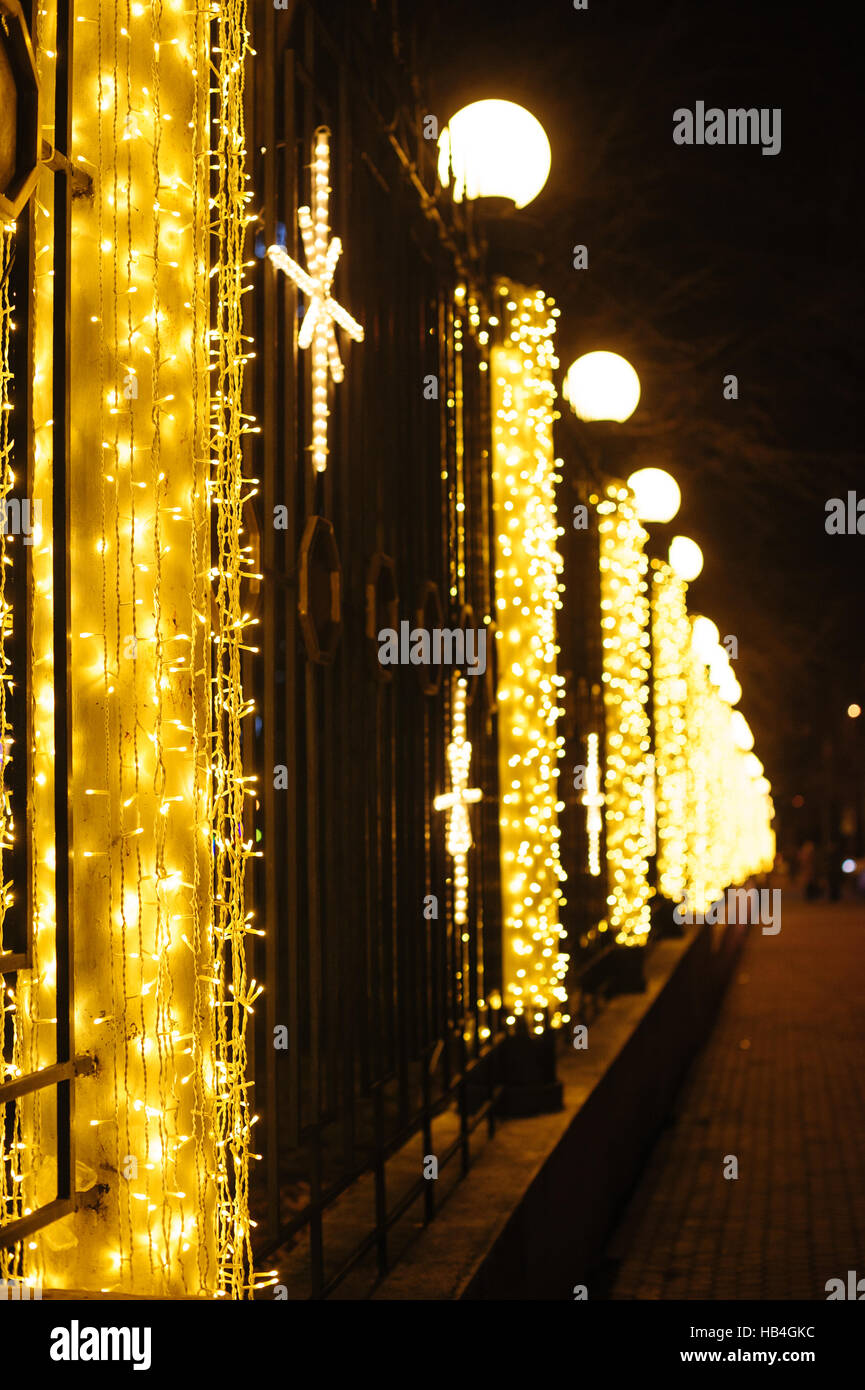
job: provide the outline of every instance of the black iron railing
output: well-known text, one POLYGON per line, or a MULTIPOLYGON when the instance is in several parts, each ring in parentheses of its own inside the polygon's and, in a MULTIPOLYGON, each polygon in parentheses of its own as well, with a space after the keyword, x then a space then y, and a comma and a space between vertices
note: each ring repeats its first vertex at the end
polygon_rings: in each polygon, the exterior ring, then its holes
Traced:
MULTIPOLYGON (((27 1214, 4 1219, 0 1228, 0 1248, 16 1247, 27 1237, 73 1210, 75 1201, 72 1114, 75 1077, 91 1070, 90 1058, 74 1056, 72 943, 69 907, 71 890, 70 826, 68 794, 69 747, 68 726, 69 656, 69 532, 67 494, 67 467, 69 454, 68 315, 70 283, 70 179, 63 175, 56 180, 54 204, 53 321, 53 498, 51 524, 53 551, 54 767, 55 804, 54 809, 56 912, 56 1010, 54 1063, 0 1084, 0 1105, 6 1153, 14 1130, 16 1108, 24 1097, 56 1086, 56 1198, 27 1214)), ((15 605, 16 685, 18 696, 11 706, 17 745, 12 764, 12 805, 16 809, 17 851, 3 866, 7 878, 14 872, 15 912, 4 924, 4 938, 8 944, 10 926, 16 937, 13 950, 0 957, 0 966, 7 986, 32 960, 33 904, 30 880, 30 836, 27 785, 30 738, 29 714, 32 691, 28 646, 31 583, 20 551, 15 605)), ((15 378, 16 450, 32 496, 32 449, 29 435, 32 352, 29 305, 33 273, 31 238, 34 209, 32 202, 16 229, 16 257, 13 269, 17 320, 15 378)), ((55 147, 60 156, 68 154, 70 135, 69 73, 73 25, 68 0, 58 0, 55 147)), ((11 1059, 11 1020, 7 1015, 3 1057, 11 1059)))
POLYGON ((263 932, 252 971, 267 984, 254 1035, 255 1104, 261 1118, 253 1195, 259 1262, 276 1268, 294 1296, 324 1296, 386 1271, 407 1227, 428 1219, 494 1121, 498 1074, 500 959, 494 678, 472 677, 467 719, 475 776, 486 798, 473 812, 468 941, 453 920, 452 863, 445 852, 445 817, 432 803, 448 787, 445 754, 451 721, 452 673, 378 664, 376 632, 394 622, 480 625, 493 612, 487 406, 479 357, 455 288, 462 278, 448 229, 425 211, 423 188, 434 184, 434 146, 426 149, 419 129, 385 84, 400 77, 383 15, 360 5, 338 37, 327 33, 313 7, 300 5, 292 18, 256 11, 248 142, 254 151, 259 263, 248 328, 256 343, 249 404, 262 429, 248 469, 262 481, 256 521, 261 553, 261 652, 245 673, 259 707, 249 754, 260 782, 254 824, 263 852, 250 883, 250 901, 263 932), (365 327, 363 344, 341 343, 346 381, 331 388, 328 469, 316 476, 310 464, 309 355, 297 349, 300 297, 260 253, 278 239, 301 264, 296 207, 309 200, 310 143, 320 125, 331 131, 331 226, 343 243, 335 295, 365 327), (316 593, 331 593, 338 570, 340 634, 331 655, 326 638, 310 643, 316 593), (453 582, 458 529, 464 531, 465 584, 453 582), (424 397, 428 378, 437 382, 438 400, 424 397), (458 472, 466 511, 456 511, 458 472))

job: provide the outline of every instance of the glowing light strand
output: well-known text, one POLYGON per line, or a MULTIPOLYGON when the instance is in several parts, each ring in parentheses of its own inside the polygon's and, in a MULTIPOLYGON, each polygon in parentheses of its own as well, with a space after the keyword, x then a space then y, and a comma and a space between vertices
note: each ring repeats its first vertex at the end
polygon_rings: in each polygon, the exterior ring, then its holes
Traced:
POLYGON ((593 496, 599 515, 603 684, 606 732, 605 809, 609 920, 617 944, 638 945, 646 938, 650 925, 647 843, 645 824, 645 784, 650 743, 647 711, 649 658, 647 582, 644 577, 649 563, 643 549, 647 534, 637 518, 632 495, 627 487, 610 484, 603 499, 593 496))
POLYGON ((658 887, 662 895, 675 902, 680 902, 686 886, 688 869, 687 686, 687 668, 690 631, 686 607, 686 585, 666 562, 655 561, 652 576, 653 698, 656 763, 658 851, 657 855, 658 887))
MULTIPOLYGON (((54 174, 42 171, 29 211, 34 258, 30 292, 33 375, 30 395, 33 505, 41 504, 42 522, 35 527, 30 556, 33 602, 28 636, 31 674, 29 696, 31 740, 28 794, 31 875, 29 889, 32 915, 31 970, 18 973, 18 1019, 23 1031, 22 1064, 29 1073, 56 1062, 56 1032, 50 1025, 56 1014, 54 781, 53 666, 53 568, 50 517, 53 470, 53 323, 54 279, 48 268, 54 241, 54 174)), ((55 1192, 53 1155, 56 1143, 56 1104, 52 1093, 39 1089, 22 1104, 22 1137, 26 1145, 22 1166, 23 1209, 26 1214, 55 1192)), ((56 6, 33 6, 33 42, 41 88, 43 132, 50 138, 53 129, 56 56, 56 6)), ((23 1250, 26 1282, 47 1281, 42 1243, 30 1239, 23 1250)))
MULTIPOLYGON (((6 500, 14 484, 12 465, 11 385, 10 336, 12 325, 10 278, 15 252, 14 227, 0 222, 0 506, 3 510, 3 524, 0 528, 0 950, 4 949, 3 927, 7 911, 13 900, 13 882, 7 878, 7 856, 13 845, 15 831, 9 790, 6 783, 7 768, 13 752, 13 731, 8 721, 7 696, 13 680, 7 642, 12 633, 13 613, 6 589, 7 569, 12 564, 6 531, 6 500)), ((15 1101, 10 1125, 4 1104, 0 1109, 0 1217, 5 1222, 20 1217, 23 1209, 21 1105, 15 1101)), ((11 1035, 11 1050, 8 1062, 0 1069, 0 1081, 10 1079, 22 1072, 21 1037, 16 991, 0 975, 0 1025, 3 1042, 11 1035)), ((0 1250, 0 1278, 20 1277, 23 1272, 23 1250, 20 1245, 0 1250)))
POLYGON ((214 995, 217 1081, 216 1128, 218 1295, 244 1299, 253 1287, 248 1181, 251 1116, 248 1103, 246 1025, 257 987, 247 979, 244 877, 254 842, 244 838, 244 800, 246 791, 241 748, 241 717, 250 710, 243 703, 241 665, 244 630, 249 621, 241 607, 243 504, 251 492, 243 475, 242 435, 247 431, 243 409, 244 350, 242 312, 244 246, 250 197, 245 166, 244 95, 246 57, 249 47, 246 0, 226 0, 219 9, 215 84, 220 106, 217 141, 211 155, 216 175, 213 268, 216 280, 216 313, 211 352, 215 383, 211 401, 211 505, 216 507, 217 545, 215 559, 213 646, 213 747, 211 811, 215 853, 214 936, 214 995))
POLYGON ((558 815, 564 808, 555 786, 565 739, 556 730, 562 713, 558 698, 563 679, 557 673, 556 610, 561 608, 561 557, 557 551, 556 472, 552 439, 555 393, 551 375, 556 363, 553 341, 557 311, 541 292, 502 285, 498 287, 507 321, 507 338, 491 352, 494 455, 492 477, 497 538, 496 561, 499 732, 500 828, 504 922, 504 976, 508 1027, 522 1020, 534 1034, 561 1025, 567 955, 561 948, 565 933, 558 920, 565 874, 560 862, 558 815))

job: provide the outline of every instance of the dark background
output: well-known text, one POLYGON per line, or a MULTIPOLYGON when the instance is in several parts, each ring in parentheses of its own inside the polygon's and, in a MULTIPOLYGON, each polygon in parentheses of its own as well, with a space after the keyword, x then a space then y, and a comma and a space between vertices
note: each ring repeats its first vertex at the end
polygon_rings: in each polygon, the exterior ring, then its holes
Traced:
MULTIPOLYGON (((654 463, 675 473, 684 497, 676 528, 694 537, 704 550, 705 571, 692 587, 691 604, 738 638, 742 703, 775 793, 779 839, 791 846, 808 836, 836 837, 843 807, 858 804, 861 830, 863 719, 847 719, 849 702, 865 703, 862 628, 864 537, 825 534, 825 502, 865 483, 858 429, 862 359, 861 188, 861 90, 853 7, 839 5, 590 0, 588 11, 575 11, 570 0, 441 0, 414 7, 423 93, 441 123, 466 102, 494 96, 519 102, 536 114, 549 135, 553 160, 549 182, 525 213, 535 221, 545 287, 562 307, 558 347, 563 371, 579 353, 602 347, 623 353, 639 371, 643 398, 628 428, 636 466, 654 463), (782 107, 782 146, 777 156, 763 156, 760 147, 675 146, 672 113, 700 99, 708 106, 782 107), (721 388, 727 372, 738 376, 739 401, 724 401, 721 388), (574 244, 588 246, 589 269, 572 269, 574 244)), ((570 420, 562 422, 559 449, 567 455, 570 420)))

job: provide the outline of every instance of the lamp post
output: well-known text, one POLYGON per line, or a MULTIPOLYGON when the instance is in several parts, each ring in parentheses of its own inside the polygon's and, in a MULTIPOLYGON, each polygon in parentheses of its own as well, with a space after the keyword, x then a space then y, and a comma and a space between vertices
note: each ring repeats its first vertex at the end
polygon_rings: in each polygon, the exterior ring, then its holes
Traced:
POLYGON ((583 470, 582 483, 587 491, 599 487, 612 476, 622 476, 625 451, 630 451, 630 441, 621 427, 633 414, 639 403, 641 391, 639 376, 633 366, 620 354, 605 350, 595 350, 582 355, 573 361, 567 370, 562 386, 562 396, 568 403, 577 422, 576 433, 583 470))
MULTIPOLYGON (((634 495, 637 515, 648 531, 646 551, 653 569, 657 569, 663 558, 668 527, 678 513, 681 503, 681 491, 675 479, 667 470, 656 467, 643 467, 631 473, 627 481, 634 495)), ((653 926, 664 934, 669 934, 671 913, 659 892, 658 880, 657 839, 655 704, 655 672, 652 608, 650 603, 648 620, 649 650, 652 663, 648 689, 647 711, 649 716, 649 738, 651 746, 647 758, 644 792, 648 869, 648 881, 652 891, 651 906, 653 926)))
POLYGON ((640 992, 645 986, 643 971, 644 943, 649 924, 646 861, 654 826, 651 791, 651 756, 646 686, 648 682, 646 561, 643 550, 644 534, 630 489, 612 480, 627 472, 622 464, 631 447, 625 425, 640 401, 640 378, 630 363, 618 353, 599 349, 576 358, 566 373, 563 391, 576 420, 582 470, 570 480, 582 507, 574 509, 574 525, 569 546, 573 568, 583 581, 575 587, 590 591, 599 583, 600 626, 596 616, 586 624, 588 652, 574 651, 571 663, 579 669, 587 654, 592 678, 603 691, 602 711, 590 711, 584 728, 593 732, 596 719, 603 731, 605 853, 600 932, 610 932, 611 950, 604 955, 603 970, 612 972, 614 987, 623 992, 640 992), (598 550, 574 534, 587 527, 589 507, 598 506, 598 550), (635 786, 640 785, 640 805, 635 805, 635 786))
MULTIPOLYGON (((534 551, 537 516, 545 515, 552 527, 553 444, 552 323, 557 314, 539 290, 538 227, 524 211, 547 181, 552 157, 545 132, 533 115, 511 102, 482 100, 455 113, 439 140, 439 179, 452 204, 449 219, 464 232, 473 276, 499 292, 489 323, 499 329, 489 355, 492 458, 518 455, 536 471, 532 473, 491 467, 490 505, 497 518, 497 599, 504 607, 511 586, 540 598, 540 603, 520 607, 525 623, 515 616, 497 670, 501 701, 524 687, 531 731, 544 742, 542 764, 551 769, 559 756, 553 728, 541 717, 545 708, 557 715, 549 693, 557 687, 553 605, 534 551), (538 625, 548 632, 550 640, 537 649, 533 644, 538 625), (502 517, 515 507, 513 536, 502 517), (505 435, 505 399, 513 428, 505 435)), ((563 1087, 556 1077, 556 1043, 564 995, 561 981, 567 956, 555 949, 560 941, 557 804, 555 778, 521 763, 522 723, 508 713, 520 703, 515 697, 499 715, 500 776, 504 747, 510 747, 515 761, 507 763, 511 789, 503 792, 498 812, 502 877, 502 984, 507 1032, 502 1051, 504 1090, 501 1105, 506 1114, 523 1115, 561 1108, 563 1087)), ((543 552, 553 581, 558 568, 554 541, 543 552)))
POLYGON ((471 103, 454 114, 441 132, 438 144, 438 174, 442 188, 448 190, 454 203, 464 208, 466 235, 473 258, 484 267, 487 277, 502 276, 528 285, 537 281, 542 260, 538 247, 540 227, 524 210, 544 188, 551 168, 551 148, 542 124, 528 110, 510 101, 491 99, 471 103))

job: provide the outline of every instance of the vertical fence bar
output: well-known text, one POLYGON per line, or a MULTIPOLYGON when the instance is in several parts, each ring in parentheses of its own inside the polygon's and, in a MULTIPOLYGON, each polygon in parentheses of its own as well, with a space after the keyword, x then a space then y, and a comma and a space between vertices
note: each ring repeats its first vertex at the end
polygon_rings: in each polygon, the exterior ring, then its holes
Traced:
MULTIPOLYGON (((53 534, 54 651, 55 693, 54 716, 56 889, 56 1061, 61 1064, 72 1058, 73 986, 71 815, 69 800, 69 696, 71 672, 71 636, 68 509, 68 470, 70 458, 69 360, 67 331, 71 283, 71 183, 65 175, 55 189, 54 259, 53 486, 52 520, 53 534)), ((71 134, 70 90, 73 55, 73 27, 70 0, 58 0, 57 23, 56 109, 55 145, 60 154, 69 155, 71 134)), ((74 1197, 73 1093, 71 1079, 57 1087, 57 1198, 74 1197)))

